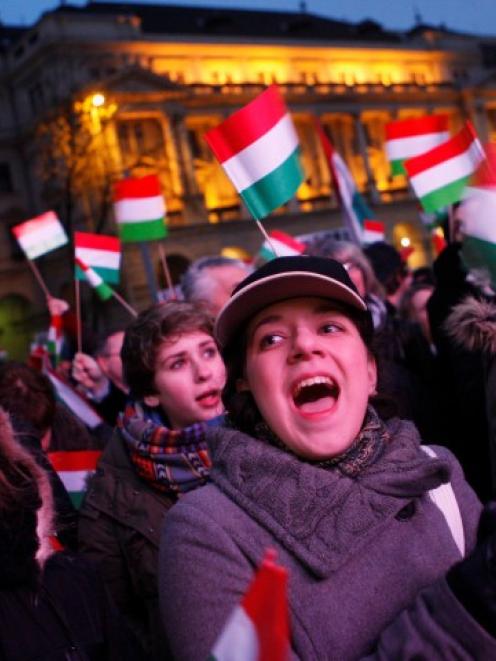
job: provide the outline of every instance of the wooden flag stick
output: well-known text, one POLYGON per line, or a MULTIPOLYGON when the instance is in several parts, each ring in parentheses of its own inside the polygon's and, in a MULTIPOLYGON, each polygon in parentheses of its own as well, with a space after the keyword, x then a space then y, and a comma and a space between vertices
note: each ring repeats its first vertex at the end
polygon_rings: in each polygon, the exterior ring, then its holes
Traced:
POLYGON ((76 319, 77 347, 78 353, 82 353, 82 327, 81 312, 80 289, 80 283, 79 279, 75 276, 75 297, 76 319))
POLYGON ((144 267, 147 281, 151 296, 154 302, 158 302, 157 288, 155 274, 153 269, 149 246, 146 242, 139 242, 144 267))
POLYGON ((176 296, 170 272, 167 261, 165 252, 162 243, 158 243, 159 254, 160 258, 165 277, 167 286, 171 293, 171 299, 176 300, 176 296))
POLYGON ((261 221, 257 219, 256 222, 265 239, 268 243, 273 253, 274 253, 276 257, 279 257, 279 255, 275 248, 273 243, 272 242, 261 221))
POLYGON ((114 290, 112 290, 113 296, 135 319, 138 315, 137 311, 118 293, 114 290))
POLYGON ((38 268, 32 259, 27 259, 28 263, 46 298, 48 299, 52 297, 44 281, 38 268))

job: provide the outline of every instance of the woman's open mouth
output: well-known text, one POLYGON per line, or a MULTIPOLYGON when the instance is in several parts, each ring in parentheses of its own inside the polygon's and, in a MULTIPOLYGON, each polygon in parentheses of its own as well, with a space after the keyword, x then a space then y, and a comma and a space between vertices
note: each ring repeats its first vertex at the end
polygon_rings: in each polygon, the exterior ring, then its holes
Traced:
POLYGON ((216 389, 212 389, 203 393, 196 398, 196 400, 202 408, 210 408, 218 406, 220 402, 220 391, 216 389))
POLYGON ((295 384, 292 391, 293 402, 297 410, 302 414, 306 416, 311 416, 325 413, 333 408, 339 396, 339 387, 335 381, 327 376, 321 375, 303 379, 295 384))

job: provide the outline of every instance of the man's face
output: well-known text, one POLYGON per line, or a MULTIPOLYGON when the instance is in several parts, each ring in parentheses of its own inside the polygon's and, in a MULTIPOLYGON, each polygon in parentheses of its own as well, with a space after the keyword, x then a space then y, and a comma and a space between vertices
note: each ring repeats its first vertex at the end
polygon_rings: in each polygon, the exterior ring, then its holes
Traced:
POLYGON ((208 274, 211 279, 215 281, 209 293, 208 300, 209 305, 214 315, 217 315, 222 308, 229 299, 234 289, 243 279, 247 277, 247 270, 239 266, 233 265, 226 265, 222 266, 208 267, 208 274))

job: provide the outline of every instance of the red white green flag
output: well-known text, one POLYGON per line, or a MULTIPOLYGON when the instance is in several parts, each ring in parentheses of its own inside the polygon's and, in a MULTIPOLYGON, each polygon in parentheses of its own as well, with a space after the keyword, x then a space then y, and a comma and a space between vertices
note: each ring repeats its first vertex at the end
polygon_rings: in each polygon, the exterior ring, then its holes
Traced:
POLYGON ((299 255, 304 253, 306 249, 305 244, 299 241, 292 236, 280 230, 274 230, 269 232, 270 244, 266 239, 259 252, 259 257, 265 261, 269 261, 277 257, 299 255))
POLYGON ((365 220, 364 224, 362 240, 363 244, 370 244, 376 242, 385 240, 385 227, 383 221, 371 220, 365 220))
POLYGON ((48 329, 47 340, 47 350, 53 367, 57 367, 60 357, 63 340, 63 322, 61 314, 52 314, 50 320, 50 325, 48 329))
POLYGON ((448 128, 448 115, 430 115, 424 117, 395 121, 385 124, 386 138, 385 146, 387 155, 391 165, 391 170, 393 175, 405 174, 404 161, 430 150, 448 140, 450 136, 448 128))
POLYGON ((287 597, 287 573, 285 569, 274 562, 275 554, 269 551, 240 604, 232 613, 215 644, 209 657, 211 661, 288 661, 290 649, 289 644, 289 631, 287 597))
MULTIPOLYGON (((75 257, 79 259, 93 269, 105 282, 118 285, 120 277, 121 247, 121 242, 117 237, 83 232, 75 232, 74 237, 75 257)), ((76 278, 80 280, 85 280, 86 276, 76 264, 76 278)))
POLYGON ((467 122, 458 134, 446 142, 425 153, 405 161, 404 166, 410 178, 411 184, 424 210, 428 212, 432 212, 461 200, 465 189, 469 182, 471 176, 485 158, 483 150, 471 122, 467 122))
POLYGON ((49 211, 13 227, 12 231, 25 255, 28 259, 33 260, 68 243, 68 238, 60 221, 53 211, 49 211))
POLYGON ((87 488, 88 481, 95 471, 97 466, 98 461, 102 453, 100 450, 84 450, 80 451, 61 451, 48 453, 48 458, 64 485, 75 507, 79 508, 87 488))
POLYGON ((103 423, 102 419, 92 406, 68 383, 61 378, 57 373, 52 370, 44 368, 44 371, 50 380, 55 390, 57 398, 62 401, 74 414, 81 422, 91 429, 94 429, 103 423))
POLYGON ((114 210, 119 229, 120 237, 123 242, 136 242, 163 239, 167 234, 167 228, 165 224, 166 205, 161 191, 159 179, 156 175, 149 175, 141 178, 129 178, 116 182, 114 189, 114 210))
POLYGON ((107 300, 111 298, 114 293, 111 287, 105 283, 98 273, 82 261, 81 259, 76 257, 75 260, 76 265, 83 274, 86 280, 95 291, 101 300, 107 300))
POLYGON ((272 85, 251 102, 227 118, 222 124, 206 133, 205 138, 217 159, 241 196, 252 216, 257 220, 267 216, 270 212, 288 201, 296 192, 303 180, 304 176, 299 157, 299 141, 290 115, 277 86, 272 85))

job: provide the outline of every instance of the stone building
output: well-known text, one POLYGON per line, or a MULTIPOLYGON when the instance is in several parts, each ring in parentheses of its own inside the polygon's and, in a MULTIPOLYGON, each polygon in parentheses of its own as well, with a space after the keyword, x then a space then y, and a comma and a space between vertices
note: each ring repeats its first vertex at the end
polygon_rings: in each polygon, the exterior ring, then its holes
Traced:
MULTIPOLYGON (((140 175, 156 172, 160 178, 168 209, 169 236, 164 244, 172 271, 180 270, 188 260, 235 245, 255 252, 262 239, 201 135, 274 81, 279 85, 292 112, 300 138, 306 178, 294 199, 265 222, 268 228, 279 228, 294 234, 342 226, 342 216, 332 192, 329 171, 314 128, 314 119, 318 117, 380 219, 386 222, 389 238, 396 243, 406 236, 415 247, 413 267, 430 260, 429 238, 420 225, 416 204, 403 177, 391 178, 384 150, 384 125, 391 120, 439 112, 448 113, 453 131, 471 117, 483 141, 496 134, 496 37, 480 38, 420 24, 408 32, 389 32, 373 21, 351 24, 301 12, 297 13, 90 2, 84 8, 65 5, 48 12, 29 28, 0 26, 0 267, 2 276, 0 280, 0 344, 23 343, 44 309, 41 294, 10 236, 10 226, 50 208, 55 209, 68 228, 115 233, 110 194, 112 182, 126 174, 140 175)), ((123 292, 139 308, 151 301, 139 248, 125 246, 123 292)), ((72 270, 71 251, 62 249, 38 260, 52 293, 70 297, 72 270)), ((159 269, 155 246, 150 247, 154 268, 159 269)))

